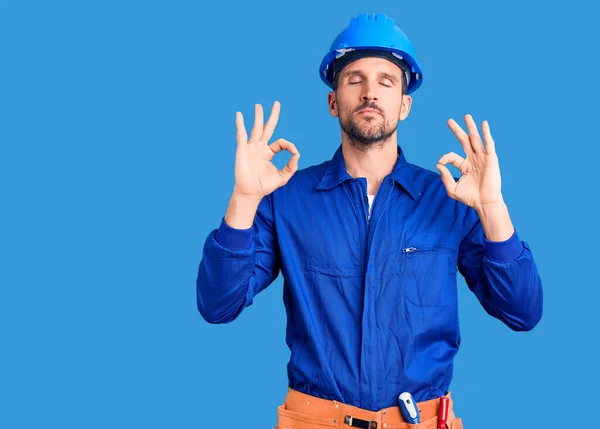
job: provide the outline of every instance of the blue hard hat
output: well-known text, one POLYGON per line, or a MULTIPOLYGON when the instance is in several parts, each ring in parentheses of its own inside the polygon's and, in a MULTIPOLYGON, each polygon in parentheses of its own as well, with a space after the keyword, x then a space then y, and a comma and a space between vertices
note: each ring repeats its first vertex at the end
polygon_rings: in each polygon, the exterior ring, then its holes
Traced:
POLYGON ((333 88, 333 62, 350 52, 362 50, 383 51, 391 54, 408 65, 409 73, 407 92, 409 94, 415 91, 422 83, 423 78, 421 70, 416 60, 413 45, 403 31, 395 25, 394 20, 384 14, 376 14, 364 13, 351 20, 349 26, 338 35, 333 42, 328 53, 322 60, 319 71, 320 77, 328 87, 333 88))

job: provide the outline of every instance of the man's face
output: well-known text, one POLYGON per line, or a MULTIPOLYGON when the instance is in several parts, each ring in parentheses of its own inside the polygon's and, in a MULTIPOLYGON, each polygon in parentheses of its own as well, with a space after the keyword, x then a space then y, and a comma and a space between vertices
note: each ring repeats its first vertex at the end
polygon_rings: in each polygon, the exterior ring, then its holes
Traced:
POLYGON ((402 85, 403 71, 395 64, 383 58, 367 57, 355 61, 346 66, 340 73, 337 91, 329 93, 329 106, 331 115, 339 118, 341 128, 347 134, 352 145, 362 149, 367 149, 382 145, 396 132, 398 121, 405 119, 410 109, 411 97, 407 95, 402 96, 402 85))

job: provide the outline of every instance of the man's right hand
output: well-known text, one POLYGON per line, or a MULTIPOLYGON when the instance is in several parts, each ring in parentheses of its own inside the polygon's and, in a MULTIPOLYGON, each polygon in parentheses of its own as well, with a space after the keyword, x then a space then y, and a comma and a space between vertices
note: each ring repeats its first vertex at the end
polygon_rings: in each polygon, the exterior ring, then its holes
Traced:
POLYGON ((276 101, 273 106, 268 122, 263 127, 263 107, 259 104, 255 104, 255 122, 248 140, 242 113, 236 111, 237 141, 237 146, 235 168, 235 183, 234 194, 240 197, 261 200, 264 196, 268 195, 278 188, 286 184, 298 168, 298 161, 300 154, 293 143, 281 138, 270 144, 267 143, 272 136, 279 117, 280 103, 276 101), (280 170, 272 163, 273 156, 284 149, 293 154, 284 169, 280 170))

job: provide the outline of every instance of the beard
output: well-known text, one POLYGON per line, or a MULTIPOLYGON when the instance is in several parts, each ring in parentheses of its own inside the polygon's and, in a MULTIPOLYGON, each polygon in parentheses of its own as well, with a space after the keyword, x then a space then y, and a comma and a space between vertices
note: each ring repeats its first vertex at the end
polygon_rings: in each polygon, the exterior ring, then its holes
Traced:
MULTIPOLYGON (((350 144, 354 147, 364 151, 371 149, 380 148, 387 142, 397 129, 397 124, 395 127, 387 123, 385 116, 382 115, 382 121, 380 122, 376 119, 356 120, 354 115, 348 116, 345 120, 339 119, 340 125, 343 131, 348 135, 350 144)), ((378 115, 374 113, 372 115, 378 115)))

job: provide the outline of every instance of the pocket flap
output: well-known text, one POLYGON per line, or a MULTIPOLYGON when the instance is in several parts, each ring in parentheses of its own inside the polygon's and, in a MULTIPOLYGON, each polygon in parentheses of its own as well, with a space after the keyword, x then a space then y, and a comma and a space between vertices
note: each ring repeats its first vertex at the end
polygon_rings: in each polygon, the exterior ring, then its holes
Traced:
POLYGON ((441 250, 446 250, 450 251, 454 249, 453 243, 447 238, 443 237, 436 233, 430 233, 419 232, 415 233, 407 233, 405 245, 405 249, 415 248, 417 251, 424 250, 430 251, 441 250))

